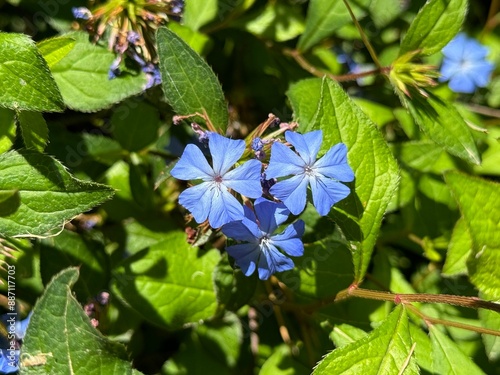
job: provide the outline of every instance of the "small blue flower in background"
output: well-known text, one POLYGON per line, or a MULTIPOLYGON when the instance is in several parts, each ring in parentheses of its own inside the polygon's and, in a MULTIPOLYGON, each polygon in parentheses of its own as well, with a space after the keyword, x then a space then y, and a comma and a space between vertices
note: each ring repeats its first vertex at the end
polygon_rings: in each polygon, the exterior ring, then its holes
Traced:
POLYGON ((92 14, 88 8, 84 7, 72 7, 72 11, 74 19, 89 20, 92 16, 92 14))
POLYGON ((446 46, 442 50, 444 57, 440 72, 441 73, 440 82, 449 81, 448 85, 452 91, 459 93, 473 93, 477 87, 484 87, 488 84, 494 65, 486 60, 488 49, 472 38, 468 38, 464 33, 460 33, 446 46))
POLYGON ((204 180, 201 184, 191 187, 182 192, 179 197, 179 203, 191 212, 197 223, 202 223, 208 218, 210 224, 214 229, 232 221, 243 219, 244 215, 243 207, 229 191, 231 189, 249 198, 259 198, 262 194, 261 179, 261 163, 257 160, 253 159, 234 169, 229 170, 241 157, 245 149, 245 142, 241 140, 232 140, 215 133, 209 133, 209 148, 212 159, 213 167, 210 166, 202 152, 197 146, 191 144, 187 145, 180 159, 170 173, 174 177, 183 180, 204 180))
POLYGON ((291 256, 303 256, 304 248, 301 238, 304 232, 305 224, 301 219, 290 225, 281 234, 273 235, 279 225, 286 221, 290 212, 283 204, 270 201, 259 197, 254 204, 255 213, 245 205, 245 218, 239 221, 233 221, 223 226, 221 230, 228 237, 245 242, 227 247, 228 254, 234 258, 236 263, 242 270, 245 275, 249 276, 254 273, 257 268, 260 280, 267 280, 273 273, 288 270, 294 267, 293 261, 278 250, 278 247, 291 256))
POLYGON ((316 209, 321 216, 327 215, 333 205, 349 195, 350 189, 340 182, 349 182, 354 180, 354 174, 347 162, 347 147, 341 143, 334 146, 320 159, 316 160, 322 141, 322 130, 302 134, 289 131, 285 133, 286 140, 294 146, 296 153, 281 143, 276 142, 272 145, 269 165, 265 172, 268 179, 294 175, 290 178, 278 182, 269 190, 272 195, 282 201, 294 216, 299 214, 305 209, 307 194, 307 186, 310 185, 312 191, 313 203, 316 209))
MULTIPOLYGON (((29 322, 31 317, 31 313, 23 320, 15 320, 15 328, 14 333, 16 346, 13 349, 10 338, 11 337, 0 337, 0 373, 5 374, 16 373, 19 369, 19 363, 20 347, 26 331, 29 322)), ((13 319, 13 315, 8 315, 6 314, 1 316, 1 319, 6 328, 7 332, 10 333, 11 321, 13 319)))

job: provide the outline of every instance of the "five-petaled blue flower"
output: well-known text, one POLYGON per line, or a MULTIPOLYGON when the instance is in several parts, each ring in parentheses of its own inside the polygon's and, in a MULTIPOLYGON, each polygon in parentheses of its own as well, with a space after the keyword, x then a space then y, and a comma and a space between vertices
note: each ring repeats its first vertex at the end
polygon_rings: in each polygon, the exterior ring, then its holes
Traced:
POLYGON ((294 267, 293 261, 278 250, 278 247, 291 256, 303 256, 304 248, 301 238, 304 232, 305 225, 303 221, 299 220, 288 226, 281 234, 273 235, 279 225, 286 221, 290 212, 283 204, 270 201, 259 197, 254 204, 255 213, 245 205, 245 218, 239 221, 230 222, 221 228, 223 233, 228 237, 245 242, 227 247, 227 252, 235 259, 235 263, 240 267, 246 276, 250 276, 257 269, 260 280, 267 280, 273 273, 288 270, 294 267))
POLYGON ((446 46, 442 50, 444 57, 442 66, 440 71, 441 75, 439 82, 449 81, 448 85, 453 92, 464 93, 473 93, 477 87, 485 87, 489 81, 494 65, 486 60, 488 49, 472 38, 468 38, 464 33, 460 33, 446 46))
POLYGON ((262 194, 262 189, 260 181, 261 171, 261 163, 257 160, 249 160, 242 165, 232 170, 229 169, 239 160, 245 149, 245 142, 241 140, 232 140, 215 133, 209 133, 209 148, 212 158, 213 167, 209 165, 201 150, 196 146, 192 144, 187 145, 179 161, 171 171, 173 177, 183 180, 204 180, 201 184, 191 187, 182 192, 179 197, 179 203, 191 212, 196 222, 201 223, 208 219, 211 226, 217 228, 232 221, 241 220, 244 216, 243 207, 229 191, 231 189, 249 198, 259 198, 262 194))
POLYGON ((269 165, 265 172, 267 179, 294 175, 290 178, 280 181, 271 187, 270 192, 274 197, 282 201, 294 216, 299 214, 305 209, 307 194, 307 186, 310 185, 312 192, 313 203, 321 217, 327 215, 333 205, 349 195, 350 189, 340 182, 349 182, 354 180, 354 174, 347 162, 347 147, 342 143, 335 145, 320 159, 316 160, 322 141, 322 130, 307 133, 303 135, 288 130, 285 134, 286 140, 294 146, 296 153, 281 143, 276 142, 272 145, 269 165))

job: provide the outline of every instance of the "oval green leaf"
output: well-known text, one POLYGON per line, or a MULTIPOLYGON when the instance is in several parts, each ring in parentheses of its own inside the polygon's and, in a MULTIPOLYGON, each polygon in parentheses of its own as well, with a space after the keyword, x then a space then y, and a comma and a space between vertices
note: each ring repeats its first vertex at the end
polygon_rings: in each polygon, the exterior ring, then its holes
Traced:
POLYGON ((465 18, 468 4, 468 0, 430 0, 421 9, 411 24, 409 29, 401 44, 399 55, 401 56, 406 53, 419 50, 421 55, 429 55, 440 51, 459 31, 465 18))
POLYGON ((211 250, 202 254, 198 249, 189 245, 184 232, 174 231, 165 235, 164 240, 138 253, 127 259, 114 271, 113 290, 129 305, 146 319, 154 323, 165 327, 170 330, 180 329, 189 324, 195 323, 212 317, 215 313, 218 305, 212 279, 212 274, 220 258, 218 250, 211 250))
POLYGON ((166 28, 160 28, 157 33, 158 52, 160 60, 160 69, 162 77, 162 86, 167 101, 178 115, 190 115, 206 113, 212 124, 224 134, 228 124, 228 111, 223 92, 215 74, 210 67, 195 51, 173 32, 166 28))
POLYGON ((54 112, 62 112, 64 108, 64 104, 61 95, 55 81, 51 74, 46 62, 43 58, 33 42, 28 36, 22 34, 0 33, 0 76, 2 77, 0 81, 0 106, 16 110, 24 110, 54 112))
POLYGON ((114 190, 107 186, 74 178, 61 163, 49 156, 32 151, 11 151, 0 155, 0 192, 15 190, 19 192, 19 199, 15 208, 7 214, 0 215, 0 236, 26 236, 47 235, 52 230, 61 228, 65 220, 69 220, 78 214, 86 211, 112 197, 114 190))

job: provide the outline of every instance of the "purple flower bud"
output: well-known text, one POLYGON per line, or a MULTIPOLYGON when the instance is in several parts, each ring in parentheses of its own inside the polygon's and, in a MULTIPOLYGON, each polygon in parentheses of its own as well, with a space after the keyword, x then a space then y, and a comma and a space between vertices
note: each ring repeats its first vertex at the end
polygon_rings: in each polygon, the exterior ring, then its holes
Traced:
POLYGON ((89 20, 92 16, 92 14, 88 8, 84 7, 72 7, 72 11, 74 19, 89 20))
POLYGON ((146 84, 145 89, 148 89, 152 87, 161 83, 161 75, 158 66, 151 63, 147 63, 142 69, 142 70, 148 77, 148 81, 146 84))
POLYGON ((257 137, 252 140, 251 146, 254 151, 261 151, 264 145, 264 142, 260 139, 262 138, 257 137))
POLYGON ((110 67, 108 73, 108 79, 110 80, 115 78, 120 75, 121 72, 119 66, 121 62, 121 56, 118 56, 113 62, 110 67))
POLYGON ((140 42, 141 38, 139 34, 135 31, 131 30, 129 30, 127 34, 127 41, 130 43, 134 45, 136 45, 140 42))
POLYGON ((260 179, 264 195, 270 195, 269 191, 271 187, 277 183, 277 179, 273 178, 269 179, 270 180, 266 179, 266 174, 264 173, 263 172, 260 179))

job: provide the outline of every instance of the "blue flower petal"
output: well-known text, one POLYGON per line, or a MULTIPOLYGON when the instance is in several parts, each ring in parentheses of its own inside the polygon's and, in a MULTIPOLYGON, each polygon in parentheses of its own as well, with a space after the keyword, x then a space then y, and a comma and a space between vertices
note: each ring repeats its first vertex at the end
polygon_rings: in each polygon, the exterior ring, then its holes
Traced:
POLYGON ((268 234, 272 234, 276 229, 279 225, 286 221, 290 213, 284 204, 271 201, 264 198, 258 198, 254 203, 254 208, 256 212, 256 215, 259 220, 259 225, 262 231, 268 234))
POLYGON ((460 73, 454 75, 450 80, 448 84, 451 90, 458 93, 472 93, 476 90, 476 85, 473 79, 469 74, 464 74, 460 73))
POLYGON ((316 172, 328 177, 333 178, 340 181, 347 182, 353 181, 355 176, 351 168, 347 162, 347 148, 345 144, 339 143, 328 150, 328 152, 313 165, 316 172))
POLYGON ((261 235, 261 232, 257 224, 253 221, 251 221, 246 218, 242 220, 230 222, 222 226, 221 231, 228 237, 240 241, 253 242, 258 243, 258 239, 261 235))
POLYGON ((449 58, 457 61, 461 60, 464 54, 464 50, 465 44, 467 40, 467 36, 463 33, 460 33, 444 47, 442 51, 445 56, 449 58))
POLYGON ((298 220, 298 221, 287 227, 283 233, 271 237, 271 243, 280 248, 284 251, 289 255, 294 256, 302 256, 304 251, 304 246, 301 240, 305 230, 305 224, 302 220, 298 220))
POLYGON ((234 196, 229 193, 225 186, 221 185, 220 188, 214 188, 211 207, 208 218, 210 225, 214 228, 218 228, 227 223, 234 221, 242 220, 244 217, 244 212, 243 207, 234 196))
POLYGON ((461 72, 461 66, 460 64, 453 61, 448 60, 444 60, 440 70, 441 76, 439 77, 439 81, 442 82, 450 80, 454 75, 461 72))
POLYGON ((209 182, 205 182, 198 185, 189 188, 185 190, 180 194, 179 199, 179 203, 188 210, 190 211, 197 223, 203 223, 208 217, 213 198, 213 188, 211 189, 213 183, 209 182))
POLYGON ((471 69, 474 73, 473 78, 475 82, 478 87, 485 87, 489 83, 491 76, 492 71, 493 72, 494 68, 494 64, 488 61, 477 61, 471 69))
POLYGON ((3 374, 9 374, 17 372, 19 370, 18 365, 19 360, 20 350, 14 350, 14 361, 12 361, 8 358, 6 358, 10 355, 9 350, 5 349, 0 349, 0 373, 3 374), (13 362, 17 366, 13 366, 9 365, 13 362))
POLYGON ((226 173, 223 178, 223 183, 230 188, 243 195, 250 198, 257 198, 262 196, 262 186, 260 181, 261 177, 261 171, 262 165, 260 161, 254 159, 248 161, 242 165, 226 173))
POLYGON ((315 178, 311 178, 310 181, 313 199, 313 203, 316 209, 321 216, 327 215, 333 205, 346 197, 350 194, 350 189, 342 183, 323 177, 319 177, 315 178))
POLYGON ((289 148, 278 142, 274 142, 271 148, 271 155, 269 164, 265 172, 267 179, 275 178, 304 173, 304 169, 305 165, 304 160, 289 148))
POLYGON ((293 145, 295 149, 300 155, 307 165, 312 165, 316 159, 319 150, 322 142, 322 131, 320 130, 309 132, 303 135, 295 132, 289 131, 285 132, 285 137, 287 141, 293 145))
POLYGON ((299 238, 292 238, 288 239, 277 241, 273 239, 272 243, 277 247, 278 247, 284 251, 289 255, 299 257, 297 256, 302 256, 304 252, 304 246, 302 240, 299 238))
POLYGON ((271 187, 270 192, 272 195, 282 201, 292 214, 297 215, 301 213, 305 208, 307 195, 307 185, 310 179, 305 174, 301 174, 292 177, 286 180, 280 181, 271 187))
POLYGON ((171 171, 171 175, 176 178, 181 180, 208 179, 213 179, 214 172, 207 161, 201 150, 196 146, 192 144, 188 144, 186 147, 180 159, 171 171))
POLYGON ((235 259, 236 264, 242 271, 246 276, 250 276, 255 271, 257 262, 258 262, 261 255, 261 250, 258 244, 252 243, 239 244, 227 247, 226 251, 227 251, 229 255, 235 259))
POLYGON ((245 146, 245 142, 242 140, 233 140, 220 135, 216 133, 209 133, 209 148, 212 156, 213 168, 216 174, 222 176, 237 162, 244 152, 245 146))
POLYGON ((260 257, 258 264, 258 272, 260 280, 267 280, 270 276, 276 272, 280 272, 288 270, 293 269, 294 265, 293 261, 289 258, 283 254, 272 244, 268 243, 262 250, 262 254, 260 257))

